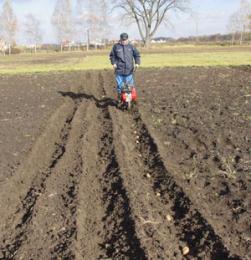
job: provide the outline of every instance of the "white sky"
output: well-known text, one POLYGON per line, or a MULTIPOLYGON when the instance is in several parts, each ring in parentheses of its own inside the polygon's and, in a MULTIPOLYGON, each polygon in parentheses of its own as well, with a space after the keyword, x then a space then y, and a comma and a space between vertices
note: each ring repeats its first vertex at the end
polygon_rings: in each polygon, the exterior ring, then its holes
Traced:
MULTIPOLYGON (((230 15, 238 9, 241 0, 190 0, 190 4, 189 6, 193 13, 196 13, 197 18, 198 30, 199 35, 222 33, 227 33, 227 25, 230 15)), ((13 8, 18 18, 19 24, 18 43, 22 43, 26 40, 22 31, 22 25, 26 14, 31 13, 38 17, 41 21, 44 36, 43 37, 43 42, 51 43, 56 42, 56 40, 53 29, 51 25, 51 16, 54 10, 56 0, 13 0, 13 8)), ((155 36, 173 37, 174 38, 196 35, 196 24, 195 19, 191 17, 191 14, 179 13, 181 14, 172 14, 172 26, 161 26, 155 36)), ((111 25, 111 29, 108 38, 116 40, 121 32, 128 32, 131 39, 140 39, 136 25, 126 25, 121 23, 121 19, 117 11, 114 11, 112 15, 113 17, 111 25)), ((77 1, 73 0, 73 9, 77 1)), ((0 0, 0 8, 1 8, 3 0, 0 0)))

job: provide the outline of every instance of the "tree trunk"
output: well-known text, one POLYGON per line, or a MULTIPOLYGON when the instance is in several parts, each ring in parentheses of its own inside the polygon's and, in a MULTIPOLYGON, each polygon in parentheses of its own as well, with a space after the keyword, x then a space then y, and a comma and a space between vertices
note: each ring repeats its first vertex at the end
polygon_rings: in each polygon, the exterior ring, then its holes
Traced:
POLYGON ((231 40, 232 47, 234 45, 235 37, 235 33, 233 33, 232 36, 232 42, 231 40))
POLYGON ((61 53, 63 50, 63 44, 61 42, 61 53))
POLYGON ((149 48, 151 43, 151 41, 150 32, 151 28, 146 28, 148 29, 146 33, 146 35, 144 41, 144 47, 149 48))
POLYGON ((241 32, 240 43, 241 46, 244 40, 245 30, 245 25, 243 25, 243 28, 241 32))
POLYGON ((11 44, 8 44, 8 52, 10 56, 11 53, 11 44))
POLYGON ((87 31, 87 51, 89 51, 90 38, 89 31, 88 29, 87 31))
POLYGON ((151 39, 149 38, 145 38, 144 43, 144 47, 148 49, 149 48, 150 48, 151 43, 151 39))
POLYGON ((35 55, 37 52, 37 46, 36 42, 34 47, 35 55))

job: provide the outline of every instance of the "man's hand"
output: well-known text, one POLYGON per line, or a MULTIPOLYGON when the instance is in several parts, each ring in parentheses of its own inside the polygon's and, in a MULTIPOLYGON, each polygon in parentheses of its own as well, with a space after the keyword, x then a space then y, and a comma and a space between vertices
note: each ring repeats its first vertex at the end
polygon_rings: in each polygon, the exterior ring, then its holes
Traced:
POLYGON ((116 70, 117 66, 118 65, 114 64, 113 65, 114 70, 116 70))
POLYGON ((134 71, 134 72, 138 69, 139 65, 140 64, 135 64, 134 71))

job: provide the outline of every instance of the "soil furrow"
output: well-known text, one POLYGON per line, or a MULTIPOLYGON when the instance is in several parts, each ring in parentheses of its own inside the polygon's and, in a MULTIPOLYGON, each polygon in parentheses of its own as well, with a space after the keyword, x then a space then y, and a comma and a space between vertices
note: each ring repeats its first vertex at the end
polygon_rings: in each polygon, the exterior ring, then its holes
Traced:
POLYGON ((99 179, 102 178, 101 172, 102 172, 103 165, 98 158, 98 148, 97 146, 101 130, 98 120, 98 110, 94 102, 91 102, 89 111, 93 112, 89 114, 88 124, 89 126, 83 140, 83 149, 82 158, 83 162, 82 175, 79 182, 78 197, 78 202, 76 216, 76 222, 77 230, 76 239, 74 243, 74 247, 76 252, 76 259, 98 259, 102 251, 99 244, 102 243, 103 231, 102 217, 104 216, 105 209, 101 198, 102 190, 99 179))
MULTIPOLYGON (((170 214, 170 207, 167 205, 163 205, 156 196, 151 186, 144 177, 145 173, 144 165, 140 156, 143 156, 136 150, 137 142, 137 133, 134 132, 134 127, 131 126, 135 124, 129 113, 110 108, 110 113, 114 123, 114 141, 116 153, 123 175, 126 190, 127 190, 132 209, 132 213, 135 220, 135 226, 136 232, 145 251, 147 259, 177 259, 182 258, 182 254, 180 252, 180 242, 176 235, 175 230, 165 218, 165 214, 170 214)), ((109 94, 110 89, 108 89, 109 82, 105 82, 104 86, 109 94)))
POLYGON ((1 252, 5 259, 12 258, 15 253, 21 245, 24 239, 25 230, 32 217, 34 208, 38 198, 45 188, 45 182, 50 175, 53 169, 64 153, 65 148, 64 147, 67 140, 70 128, 70 125, 76 111, 76 106, 67 101, 56 113, 51 119, 47 128, 44 133, 35 145, 27 161, 22 165, 16 179, 15 177, 9 185, 9 193, 12 197, 3 196, 1 200, 1 207, 3 204, 3 210, 7 207, 11 214, 5 217, 2 223, 4 224, 1 239, 1 252), (20 197, 25 197, 19 203, 19 199, 14 200, 16 198, 11 191, 15 188, 15 183, 22 183, 21 188, 16 195, 20 197), (46 138, 50 138, 55 137, 55 144, 47 146, 46 138), (62 128, 58 137, 56 133, 57 129, 61 124, 62 128), (11 234, 4 230, 11 226, 13 230, 11 234), (66 118, 64 114, 63 126, 62 125, 61 113, 66 113, 66 118), (28 184, 30 187, 24 196, 23 195, 28 184), (53 149, 55 149, 49 158, 48 156, 53 149), (38 160, 36 165, 32 166, 34 164, 34 160, 38 160), (12 201, 13 201, 13 204, 4 204, 12 201), (46 147, 48 155, 45 156, 46 147), (20 206, 17 205, 18 202, 20 206))
POLYGON ((70 128, 71 130, 71 123, 74 117, 76 111, 75 107, 73 114, 69 117, 71 118, 66 119, 64 127, 61 131, 61 142, 56 144, 56 149, 53 155, 52 156, 52 160, 49 166, 47 171, 40 174, 38 178, 33 181, 32 186, 27 193, 23 201, 22 202, 22 208, 17 210, 17 212, 24 211, 21 221, 21 222, 15 227, 20 228, 25 225, 31 220, 33 212, 34 207, 38 198, 45 190, 46 186, 45 184, 47 179, 52 173, 56 165, 63 156, 65 152, 65 146, 68 139, 70 128))
MULTIPOLYGON (((54 90, 64 103, 53 112, 42 134, 36 139, 27 129, 24 136, 34 143, 29 153, 12 177, 3 179, 0 191, 1 220, 0 225, 0 259, 132 259, 249 259, 250 234, 249 229, 250 209, 248 193, 250 189, 248 171, 250 138, 247 134, 247 101, 241 109, 245 112, 240 118, 236 113, 233 118, 232 113, 239 103, 234 94, 248 95, 248 87, 230 87, 226 97, 220 84, 209 88, 214 90, 204 97, 212 100, 212 104, 200 97, 205 89, 196 87, 189 96, 183 88, 188 89, 186 81, 182 87, 177 84, 184 72, 180 68, 170 83, 163 80, 163 85, 157 85, 158 72, 149 70, 149 75, 141 75, 144 89, 139 89, 139 94, 146 102, 135 107, 130 111, 121 111, 116 105, 111 72, 90 72, 75 74, 77 85, 66 82, 63 89, 61 84, 54 90), (200 113, 193 113, 199 106, 205 114, 205 121, 200 113), (235 125, 240 131, 240 138, 236 133, 235 125), (231 118, 235 120, 230 124, 227 120, 231 118), (218 97, 223 98, 220 102, 218 107, 218 97), (73 88, 66 88, 68 83, 73 88), (223 128, 224 123, 230 128, 223 128)), ((14 124, 23 119, 25 125, 25 116, 20 117, 6 109, 0 116, 14 124)), ((47 109, 47 103, 42 100, 40 111, 47 109)), ((16 155, 14 139, 11 155, 16 155)), ((206 76, 200 84, 205 82, 206 76)))
MULTIPOLYGON (((53 232, 57 237, 55 243, 51 248, 51 257, 58 258, 56 257, 67 258, 75 258, 76 253, 74 248, 73 243, 77 234, 77 211, 79 187, 80 180, 83 173, 83 164, 82 151, 84 147, 83 144, 83 140, 86 130, 89 126, 90 104, 84 103, 79 106, 76 116, 76 121, 71 133, 72 140, 69 140, 68 151, 62 163, 56 173, 56 177, 53 181, 52 189, 58 190, 57 194, 53 193, 49 194, 48 197, 52 194, 56 196, 56 197, 52 203, 52 210, 51 208, 52 216, 59 215, 57 216, 63 220, 63 226, 57 226, 59 230, 55 230, 56 223, 58 219, 49 222, 55 224, 53 232)), ((52 241, 54 241, 54 235, 51 235, 52 241)))
POLYGON ((101 183, 103 190, 103 194, 102 199, 106 206, 106 214, 103 219, 105 232, 105 240, 100 246, 105 249, 105 255, 100 257, 109 257, 117 259, 123 259, 128 256, 131 259, 146 259, 145 254, 140 245, 140 242, 135 232, 135 224, 132 215, 128 196, 124 186, 119 165, 116 156, 113 143, 113 128, 111 118, 108 109, 104 108, 102 111, 102 117, 103 134, 101 138, 102 144, 101 148, 99 152, 100 159, 104 161, 106 165, 106 169, 102 176, 101 183))
MULTIPOLYGON (((234 205, 235 201, 240 202, 239 198, 248 192, 243 192, 241 187, 235 192, 233 197, 230 198, 231 188, 231 185, 225 180, 236 177, 230 177, 227 169, 228 165, 225 160, 224 156, 220 157, 220 145, 216 145, 217 143, 216 139, 213 141, 211 146, 206 144, 209 137, 200 133, 201 132, 194 127, 192 128, 183 126, 177 123, 177 132, 183 132, 183 134, 177 134, 174 139, 169 138, 167 143, 172 142, 180 144, 183 149, 186 150, 187 157, 182 156, 177 158, 179 164, 171 162, 171 167, 170 164, 170 158, 166 161, 178 185, 183 188, 184 191, 196 207, 221 238, 227 248, 231 248, 231 252, 243 256, 242 252, 249 251, 250 243, 250 239, 239 230, 240 225, 239 214, 244 213, 247 209, 237 210, 236 219, 235 221, 235 212, 234 205), (208 193, 205 188, 211 184, 211 181, 221 187, 218 193, 216 191, 208 193), (205 175, 204 179, 199 182, 197 179, 197 175, 205 175), (210 168, 205 165, 205 161, 209 161, 210 168), (224 195, 229 199, 228 203, 223 199, 224 195), (189 171, 189 163, 194 167, 189 171), (205 176, 210 169, 209 177, 205 176), (214 209, 217 203, 218 212, 214 209), (202 197, 197 195, 203 193, 202 197), (193 187, 189 184, 193 182, 193 187), (187 173, 183 173, 184 169, 187 173), (187 133, 190 132, 191 136, 187 133), (195 141, 197 145, 194 145, 195 141), (215 178, 216 175, 218 179, 215 178)), ((167 145, 160 141, 159 137, 151 127, 151 132, 163 158, 168 157, 167 145)), ((248 178, 248 174, 241 173, 243 179, 248 178)), ((233 143, 229 143, 233 150, 237 150, 233 143)), ((240 157, 236 156, 232 159, 238 158, 240 157)), ((247 260, 249 256, 245 256, 247 260)))
POLYGON ((76 233, 76 211, 78 187, 79 178, 82 172, 81 142, 86 126, 86 122, 82 119, 85 117, 86 107, 87 104, 81 104, 77 110, 75 115, 72 119, 66 139, 67 141, 64 145, 64 152, 57 162, 51 170, 44 183, 39 195, 33 208, 31 217, 25 228, 22 244, 20 248, 16 253, 16 257, 27 259, 29 258, 40 259, 47 259, 55 257, 66 257, 70 258, 74 257, 74 252, 71 247, 72 242, 76 233), (33 247, 33 241, 36 241, 36 248, 33 247))
MULTIPOLYGON (((140 238, 148 253, 148 257, 152 259, 161 258, 161 259, 183 257, 181 253, 185 246, 189 248, 189 255, 186 257, 207 257, 215 259, 238 259, 238 256, 233 256, 225 246, 223 242, 206 220, 194 206, 189 198, 177 184, 172 176, 167 170, 158 152, 158 148, 141 118, 138 112, 134 113, 133 119, 127 114, 115 111, 112 112, 113 117, 113 121, 117 121, 119 125, 115 132, 124 147, 121 149, 121 144, 117 144, 119 150, 125 150, 119 156, 126 158, 129 162, 123 164, 127 170, 131 179, 127 178, 126 183, 131 194, 132 208, 138 220, 136 224, 140 238), (137 181, 145 188, 144 192, 140 191, 133 183, 137 181), (144 183, 144 178, 149 183, 154 194, 149 189, 149 185, 144 183), (163 212, 156 213, 157 208, 162 208, 163 212), (142 208, 147 205, 148 211, 142 208), (135 176, 131 176, 132 172, 133 168, 135 176), (151 242, 147 244, 147 236, 151 242), (165 236, 170 236, 170 240, 166 239, 165 236), (129 188, 134 185, 134 190, 129 188), (133 135, 135 139, 131 140, 133 135), (166 226, 162 225, 166 222, 166 226)), ((107 82, 107 86, 111 85, 107 82)))
POLYGON ((46 171, 36 175, 36 177, 32 183, 31 187, 27 193, 23 201, 22 202, 22 206, 18 209, 16 213, 19 220, 15 220, 19 224, 14 224, 15 228, 14 239, 3 239, 8 241, 6 246, 2 250, 1 248, 3 254, 6 259, 11 259, 22 245, 22 244, 27 238, 27 230, 29 223, 32 219, 34 214, 34 209, 38 199, 45 192, 46 186, 46 182, 50 176, 53 172, 57 164, 63 156, 65 152, 65 148, 68 138, 71 127, 71 123, 74 117, 77 107, 75 107, 72 114, 65 120, 65 125, 61 131, 60 138, 60 143, 57 143, 55 152, 53 153, 51 163, 46 171))
POLYGON ((127 120, 127 117, 121 116, 120 112, 114 111, 113 110, 112 115, 114 121, 117 120, 117 125, 115 128, 115 140, 116 153, 118 156, 119 163, 122 167, 122 171, 124 174, 125 184, 131 204, 132 210, 136 224, 136 231, 143 247, 146 253, 148 259, 178 259, 182 257, 180 248, 182 244, 177 236, 176 228, 166 219, 166 215, 171 214, 171 209, 170 205, 161 203, 161 202, 149 183, 146 178, 146 174, 149 174, 142 161, 141 153, 136 151, 136 136, 130 128, 125 127, 125 125, 133 123, 127 120))
MULTIPOLYGON (((100 245, 106 253, 99 258, 126 259, 124 258, 135 259, 146 259, 145 253, 142 248, 139 240, 135 231, 135 222, 131 210, 130 201, 127 195, 127 192, 124 186, 124 182, 115 151, 113 131, 113 122, 108 107, 114 103, 110 100, 103 102, 96 102, 97 107, 100 108, 101 113, 99 118, 102 131, 100 141, 98 145, 99 149, 98 154, 100 162, 104 162, 105 168, 100 178, 100 182, 102 189, 102 200, 105 206, 105 215, 102 220, 104 224, 104 233, 105 235, 104 240, 100 245)), ((96 92, 97 95, 105 97, 104 82, 102 74, 98 73, 98 88, 96 92)))
POLYGON ((165 204, 172 203, 172 216, 175 221, 175 225, 177 229, 180 239, 186 243, 190 249, 190 255, 194 257, 204 254, 213 259, 241 259, 237 255, 233 256, 229 250, 227 249, 222 240, 216 233, 213 228, 201 214, 193 205, 191 201, 184 192, 182 188, 178 186, 171 174, 169 173, 164 164, 159 153, 158 148, 141 118, 137 111, 134 115, 134 119, 139 137, 139 144, 138 149, 142 156, 147 171, 151 176, 153 188, 156 194, 160 195, 160 200, 165 204))
MULTIPOLYGON (((73 100, 73 102, 67 98, 65 102, 52 117, 48 124, 48 126, 34 147, 27 161, 21 167, 17 180, 13 180, 13 183, 19 181, 24 184, 24 188, 29 185, 30 187, 20 204, 10 218, 6 221, 5 226, 13 226, 14 232, 5 235, 3 234, 1 249, 1 253, 4 259, 11 259, 19 249, 24 241, 27 240, 27 231, 34 214, 34 210, 37 206, 37 202, 40 197, 45 191, 48 180, 53 173, 57 165, 65 154, 66 146, 72 126, 72 122, 74 118, 79 105, 78 100, 73 100), (58 137, 56 132, 60 121, 64 117, 64 121, 58 137), (32 181, 26 183, 26 178, 29 177, 23 174, 32 175, 32 181), (50 157, 48 157, 50 150, 47 148, 53 148, 55 149, 50 157), (34 158, 38 160, 34 168, 31 166, 34 162, 34 158), (46 138, 50 139, 50 144, 46 143, 46 138), (46 156, 43 152, 47 150, 46 156), (54 147, 50 146, 54 143, 54 147)), ((16 205, 17 201, 14 202, 12 206, 16 205)), ((69 191, 70 195, 73 191, 69 191)), ((22 197, 21 193, 19 197, 22 197)))

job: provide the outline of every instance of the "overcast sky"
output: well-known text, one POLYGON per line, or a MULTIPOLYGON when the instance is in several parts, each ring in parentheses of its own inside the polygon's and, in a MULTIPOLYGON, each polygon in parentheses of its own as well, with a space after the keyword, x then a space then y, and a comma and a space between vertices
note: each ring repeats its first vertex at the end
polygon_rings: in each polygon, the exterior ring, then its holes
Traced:
MULTIPOLYGON (((184 37, 192 35, 196 35, 196 19, 198 26, 198 34, 200 35, 220 33, 227 33, 227 24, 230 15, 238 9, 241 0, 190 0, 190 4, 189 7, 195 15, 191 18, 191 14, 172 14, 172 26, 162 26, 156 34, 155 36, 161 36, 178 38, 179 37, 184 37)), ((56 42, 56 40, 53 29, 51 25, 51 16, 54 10, 56 0, 12 0, 14 11, 18 18, 20 31, 22 31, 22 23, 23 25, 25 15, 31 13, 40 18, 44 35, 43 38, 43 42, 56 42)), ((124 31, 128 32, 131 39, 140 39, 136 26, 130 25, 131 26, 121 24, 120 17, 117 12, 113 12, 112 16, 114 16, 111 26, 111 30, 107 38, 117 39, 120 32, 124 31)), ((18 42, 23 43, 25 39, 23 33, 18 32, 18 42)), ((73 0, 73 9, 77 0, 73 0)), ((0 7, 2 7, 3 0, 0 0, 0 7)))

